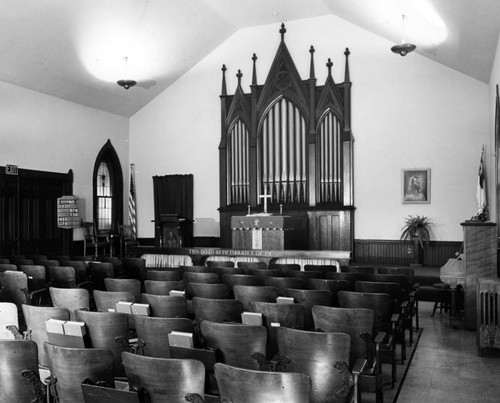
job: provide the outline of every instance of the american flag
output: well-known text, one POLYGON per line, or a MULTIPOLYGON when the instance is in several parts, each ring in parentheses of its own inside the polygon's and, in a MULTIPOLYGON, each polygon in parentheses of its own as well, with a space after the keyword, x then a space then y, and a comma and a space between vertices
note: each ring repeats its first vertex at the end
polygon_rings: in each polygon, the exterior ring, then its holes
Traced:
POLYGON ((137 235, 136 209, 135 185, 134 182, 134 164, 130 164, 130 183, 128 203, 128 216, 130 228, 130 234, 132 239, 136 239, 137 235))

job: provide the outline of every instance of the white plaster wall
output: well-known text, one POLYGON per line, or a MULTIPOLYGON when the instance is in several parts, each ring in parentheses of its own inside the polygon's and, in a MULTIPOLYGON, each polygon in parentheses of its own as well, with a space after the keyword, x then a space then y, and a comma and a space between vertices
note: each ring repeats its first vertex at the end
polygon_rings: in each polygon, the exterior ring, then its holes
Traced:
MULTIPOLYGON (((83 220, 92 219, 92 177, 95 160, 102 147, 109 138, 120 159, 124 173, 124 181, 128 183, 128 118, 100 111, 3 82, 0 82, 0 165, 15 164, 24 169, 39 170, 66 173, 72 168, 74 174, 73 193, 81 198, 83 220)), ((125 190, 124 200, 128 196, 125 190)))
MULTIPOLYGON (((351 49, 350 61, 352 88, 352 126, 355 139, 355 202, 356 208, 355 237, 359 239, 398 239, 404 219, 408 214, 426 214, 434 223, 433 240, 462 241, 461 221, 470 218, 476 211, 475 192, 481 145, 489 142, 489 126, 488 85, 475 80, 414 53, 404 58, 390 53, 391 43, 337 17, 329 16, 287 22, 286 44, 303 79, 309 76, 309 46, 314 44, 317 84, 325 82, 327 57, 334 59, 333 75, 336 82, 343 82, 345 46, 351 49), (432 184, 431 205, 401 205, 401 168, 432 168, 432 184)), ((268 72, 280 40, 278 24, 239 30, 154 100, 130 119, 130 161, 136 164, 138 231, 140 237, 154 237, 154 227, 151 221, 154 217, 152 175, 194 173, 194 196, 195 236, 218 236, 218 182, 218 147, 220 136, 220 118, 221 64, 227 64, 228 93, 234 93, 237 69, 242 69, 244 90, 249 91, 252 69, 252 53, 257 52, 257 83, 262 84, 268 72)))
MULTIPOLYGON (((500 202, 496 197, 495 190, 496 173, 495 172, 495 121, 496 99, 496 86, 500 84, 500 39, 497 43, 495 57, 490 77, 489 95, 490 109, 490 116, 489 120, 490 124, 490 139, 488 151, 488 164, 487 169, 488 191, 491 221, 497 222, 496 208, 496 204, 500 202)), ((497 177, 500 178, 500 172, 497 177)))

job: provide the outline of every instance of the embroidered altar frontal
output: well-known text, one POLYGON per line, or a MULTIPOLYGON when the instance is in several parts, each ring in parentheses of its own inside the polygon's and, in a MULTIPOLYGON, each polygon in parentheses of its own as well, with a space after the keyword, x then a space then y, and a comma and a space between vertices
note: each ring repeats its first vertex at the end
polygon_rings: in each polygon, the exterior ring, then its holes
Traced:
POLYGON ((251 215, 247 216, 235 216, 231 217, 232 240, 232 249, 269 250, 282 250, 289 249, 290 245, 290 233, 293 229, 291 225, 291 217, 287 216, 280 216, 251 215))

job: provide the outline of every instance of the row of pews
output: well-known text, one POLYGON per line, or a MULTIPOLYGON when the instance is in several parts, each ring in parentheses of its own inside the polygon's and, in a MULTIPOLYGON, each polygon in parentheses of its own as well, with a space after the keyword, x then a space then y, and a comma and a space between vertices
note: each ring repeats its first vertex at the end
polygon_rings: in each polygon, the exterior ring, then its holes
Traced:
POLYGON ((340 272, 337 265, 266 264, 261 262, 235 262, 209 261, 206 266, 147 267, 144 258, 98 260, 75 258, 51 264, 20 264, 1 273, 0 327, 12 329, 0 334, 0 362, 10 363, 0 368, 0 401, 47 401, 47 392, 62 402, 96 402, 103 395, 112 401, 155 401, 256 402, 264 401, 317 402, 335 402, 383 400, 383 384, 395 385, 397 345, 401 351, 400 359, 404 361, 406 343, 411 343, 418 301, 410 272, 380 268, 346 267, 340 272), (48 319, 84 323, 86 349, 50 344, 45 325, 48 319), (147 303, 149 316, 116 312, 117 303, 147 303), (168 340, 172 331, 192 334, 193 345, 188 347, 172 346, 168 340), (243 313, 258 313, 261 322, 251 325, 242 323, 243 313), (19 293, 9 286, 12 273, 25 280, 19 293), (389 379, 383 378, 382 365, 389 365, 389 379), (39 277, 34 285, 33 266, 38 266, 39 277), (29 389, 28 382, 37 386, 29 389))

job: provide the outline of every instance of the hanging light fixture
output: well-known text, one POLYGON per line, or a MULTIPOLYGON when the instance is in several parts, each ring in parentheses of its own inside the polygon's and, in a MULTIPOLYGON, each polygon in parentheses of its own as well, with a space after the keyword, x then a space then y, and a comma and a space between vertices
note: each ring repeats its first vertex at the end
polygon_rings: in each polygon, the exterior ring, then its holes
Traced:
MULTIPOLYGON (((130 79, 121 79, 123 80, 118 80, 117 83, 120 86, 128 90, 130 88, 136 85, 138 83, 134 80, 130 79)), ((126 66, 128 63, 128 58, 127 56, 123 58, 125 62, 126 66)))
POLYGON ((405 42, 404 35, 405 37, 405 16, 403 13, 402 18, 402 29, 403 31, 402 40, 401 44, 398 44, 391 47, 391 51, 398 54, 402 56, 405 56, 416 49, 416 45, 409 43, 405 42))
MULTIPOLYGON (((117 84, 127 90, 137 84, 137 81, 130 79, 122 79, 117 81, 117 84)), ((140 19, 136 29, 135 36, 137 37, 148 6, 149 0, 146 0, 145 5, 144 5, 140 19)), ((123 59, 125 61, 125 65, 127 74, 128 76, 128 56, 123 57, 123 59)), ((132 46, 129 47, 132 48, 132 46)))

